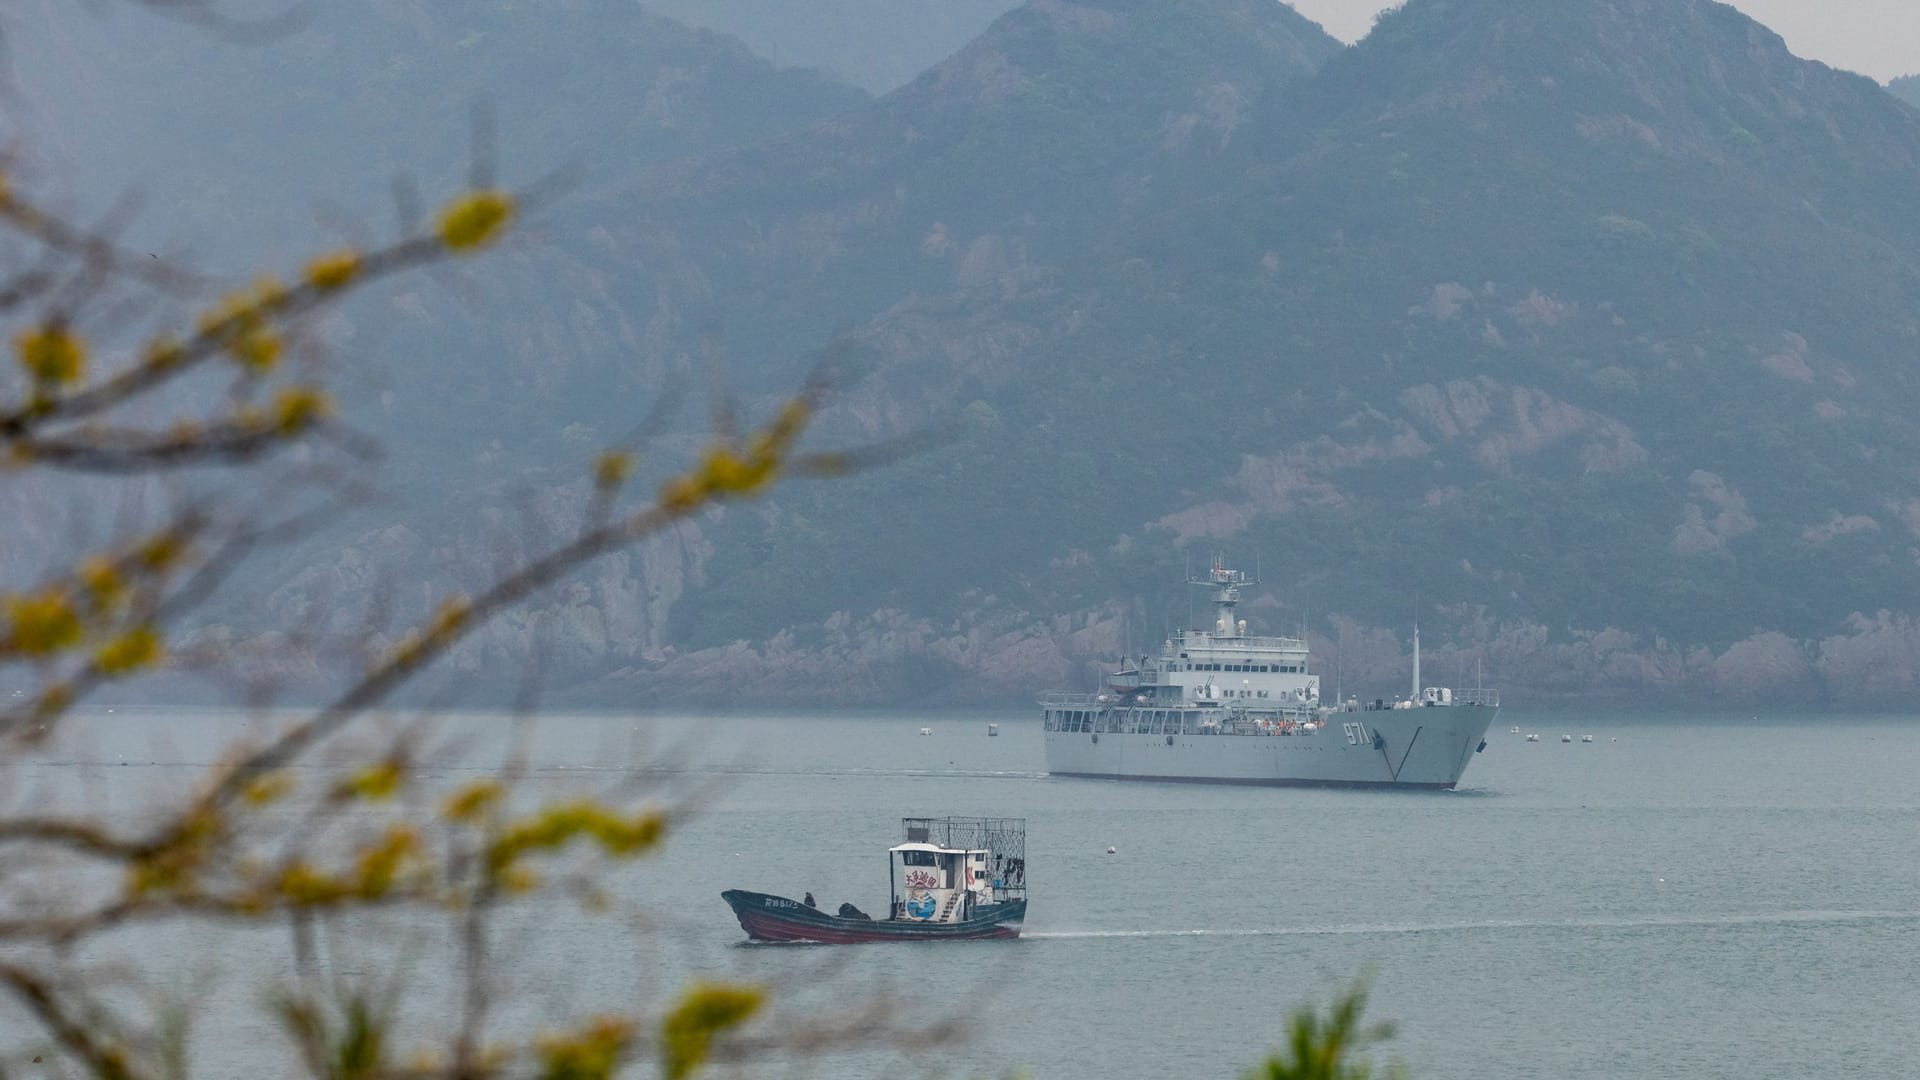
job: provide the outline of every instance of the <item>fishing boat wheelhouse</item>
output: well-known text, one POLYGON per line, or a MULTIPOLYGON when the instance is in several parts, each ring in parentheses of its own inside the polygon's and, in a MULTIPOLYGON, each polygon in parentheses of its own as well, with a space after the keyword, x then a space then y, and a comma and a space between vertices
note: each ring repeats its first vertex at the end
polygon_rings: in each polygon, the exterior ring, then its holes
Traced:
POLYGON ((903 819, 905 842, 888 849, 889 899, 886 918, 874 919, 845 903, 835 915, 784 897, 741 890, 728 890, 722 894, 751 940, 844 943, 901 940, 958 940, 1018 937, 1026 906, 1024 819, 947 817, 903 819))

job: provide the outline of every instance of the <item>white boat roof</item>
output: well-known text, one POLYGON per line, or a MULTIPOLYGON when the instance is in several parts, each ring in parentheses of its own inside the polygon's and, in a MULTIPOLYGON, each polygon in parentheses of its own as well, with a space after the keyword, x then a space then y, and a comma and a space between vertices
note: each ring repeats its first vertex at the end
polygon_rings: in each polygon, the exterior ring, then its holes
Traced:
POLYGON ((944 854, 986 854, 988 849, 950 849, 927 843, 905 843, 888 849, 892 852, 912 851, 917 852, 928 852, 944 854))

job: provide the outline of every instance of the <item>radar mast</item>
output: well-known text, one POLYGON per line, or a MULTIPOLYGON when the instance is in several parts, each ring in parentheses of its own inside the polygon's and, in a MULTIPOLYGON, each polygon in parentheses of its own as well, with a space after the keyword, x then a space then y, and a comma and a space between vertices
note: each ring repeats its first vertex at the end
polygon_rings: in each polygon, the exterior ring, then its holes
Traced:
POLYGON ((1239 601, 1239 588, 1258 584, 1258 578, 1241 571, 1226 568, 1222 558, 1216 555, 1209 570, 1200 575, 1189 578, 1189 584, 1212 590, 1213 594, 1211 601, 1215 609, 1213 632, 1217 637, 1243 637, 1234 618, 1234 611, 1239 601))

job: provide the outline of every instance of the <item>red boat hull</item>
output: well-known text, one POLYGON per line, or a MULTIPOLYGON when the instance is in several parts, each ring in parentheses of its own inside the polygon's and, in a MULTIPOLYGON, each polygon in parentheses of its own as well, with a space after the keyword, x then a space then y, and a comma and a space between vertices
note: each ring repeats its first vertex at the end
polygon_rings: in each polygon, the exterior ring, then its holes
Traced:
POLYGON ((728 890, 722 894, 750 939, 757 941, 839 944, 910 941, 1017 939, 1024 919, 1025 900, 985 907, 983 916, 956 923, 938 923, 902 920, 872 920, 843 918, 827 914, 790 899, 740 890, 728 890))

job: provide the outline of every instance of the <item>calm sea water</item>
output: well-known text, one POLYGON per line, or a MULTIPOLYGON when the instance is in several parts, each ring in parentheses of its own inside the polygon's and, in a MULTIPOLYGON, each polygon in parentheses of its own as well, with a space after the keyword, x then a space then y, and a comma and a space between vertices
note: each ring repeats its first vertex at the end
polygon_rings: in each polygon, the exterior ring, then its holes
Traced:
MULTIPOLYGON (((1004 716, 547 717, 521 732, 537 796, 631 784, 699 796, 703 805, 660 856, 615 875, 616 912, 592 917, 569 903, 516 913, 503 925, 500 969, 519 1025, 653 1000, 691 975, 773 982, 798 1016, 839 1015, 864 995, 890 998, 907 1018, 965 1017, 972 1038, 939 1052, 863 1051, 811 1065, 814 1076, 1001 1075, 1022 1067, 1037 1077, 1233 1077, 1262 1057, 1296 1005, 1326 1001, 1363 972, 1373 979, 1372 1015, 1400 1024, 1384 1055, 1402 1058, 1418 1078, 1906 1077, 1920 1070, 1920 721, 1809 717, 1775 723, 1504 715, 1456 793, 1357 792, 1120 783, 1046 778, 1037 722, 1004 716), (1020 942, 835 948, 748 945, 717 894, 735 886, 884 910, 887 848, 902 816, 950 813, 1026 817, 1033 902, 1020 942), (1544 737, 1532 745, 1505 730, 1512 722, 1544 737)), ((196 1059, 205 1075, 276 1075, 280 1049, 261 991, 288 970, 280 935, 183 928, 104 946, 103 964, 138 950, 156 988, 202 1003, 196 1059)), ((245 721, 126 710, 87 719, 81 738, 5 775, 14 804, 82 799, 137 817, 158 791, 186 783, 245 721)), ((436 1026, 452 1011, 451 947, 434 927, 374 921, 326 943, 345 980, 401 966, 415 1023, 436 1026)), ((491 717, 440 717, 434 730, 462 746, 418 778, 427 789, 464 781, 509 743, 507 722, 491 717)))

